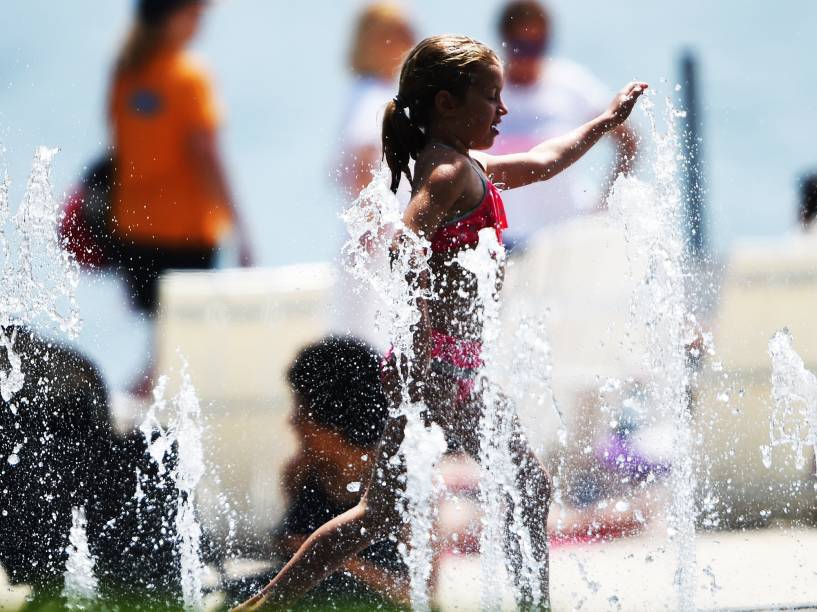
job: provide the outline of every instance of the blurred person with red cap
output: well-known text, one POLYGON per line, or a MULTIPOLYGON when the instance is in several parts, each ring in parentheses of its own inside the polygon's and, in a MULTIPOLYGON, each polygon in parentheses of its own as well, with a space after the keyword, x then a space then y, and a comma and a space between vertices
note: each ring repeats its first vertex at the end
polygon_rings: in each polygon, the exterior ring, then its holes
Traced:
MULTIPOLYGON (((237 234, 242 266, 251 264, 249 244, 234 203, 222 164, 217 139, 220 119, 209 76, 185 49, 198 32, 207 1, 202 0, 139 0, 136 5, 136 20, 116 60, 109 100, 109 112, 116 169, 112 197, 112 232, 119 249, 118 262, 135 309, 153 317, 157 308, 157 279, 167 269, 205 269, 214 267, 217 247, 231 226, 237 234)), ((150 386, 150 375, 136 382, 134 392, 146 392, 150 386)))
MULTIPOLYGON (((498 154, 527 150, 540 142, 569 131, 601 113, 607 106, 610 96, 608 89, 594 76, 580 65, 565 59, 550 56, 552 36, 552 20, 548 9, 536 0, 513 0, 505 5, 499 16, 498 27, 505 52, 505 86, 502 96, 511 113, 503 119, 503 129, 489 153, 498 154)), ((583 212, 604 208, 607 192, 617 174, 629 170, 637 152, 636 138, 631 126, 625 123, 610 132, 615 146, 615 163, 599 204, 582 201, 585 183, 574 168, 545 181, 503 194, 508 210, 509 228, 505 235, 506 244, 521 249, 539 229, 567 220, 583 212)))

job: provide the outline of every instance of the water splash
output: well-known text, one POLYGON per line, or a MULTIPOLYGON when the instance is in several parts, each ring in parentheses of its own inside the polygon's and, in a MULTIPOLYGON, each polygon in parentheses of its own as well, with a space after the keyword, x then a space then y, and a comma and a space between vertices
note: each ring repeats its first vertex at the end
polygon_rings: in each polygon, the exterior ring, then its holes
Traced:
POLYGON ((765 467, 772 468, 772 448, 779 446, 790 446, 794 454, 796 469, 802 469, 806 463, 804 452, 807 445, 817 449, 817 377, 806 368, 802 359, 793 347, 793 339, 788 329, 784 329, 774 334, 767 345, 772 364, 771 380, 772 384, 773 409, 770 418, 770 444, 761 448, 762 458, 765 467))
POLYGON ((23 388, 25 381, 25 377, 22 371, 22 361, 20 357, 14 350, 14 344, 16 340, 16 329, 12 328, 8 330, 4 329, 0 330, 0 347, 4 348, 6 352, 6 357, 10 366, 8 371, 4 371, 0 370, 0 395, 5 402, 10 402, 14 395, 23 388))
POLYGON ((670 537, 677 546, 677 568, 675 580, 680 610, 695 610, 695 479, 691 415, 688 404, 689 371, 686 350, 691 340, 690 333, 695 324, 686 298, 685 277, 688 261, 682 233, 684 210, 677 174, 680 159, 678 137, 674 126, 677 112, 668 98, 666 102, 666 131, 660 131, 657 125, 652 98, 644 97, 641 106, 649 120, 652 139, 655 144, 654 175, 650 184, 633 176, 620 175, 613 186, 608 201, 611 221, 622 228, 627 242, 630 261, 643 261, 645 271, 633 297, 631 311, 633 323, 644 325, 647 333, 646 365, 650 374, 647 393, 651 405, 655 406, 659 420, 673 424, 673 437, 670 482, 672 498, 668 519, 670 537))
POLYGON ((79 279, 79 267, 73 256, 64 247, 58 233, 60 205, 53 195, 50 173, 57 150, 39 146, 35 152, 32 170, 27 183, 23 200, 12 220, 15 231, 9 236, 6 232, 10 211, 8 194, 10 181, 4 173, 0 186, 0 255, 3 261, 0 277, 0 346, 4 349, 10 365, 9 371, 0 373, 0 391, 4 400, 9 401, 22 387, 24 379, 19 357, 14 353, 14 326, 30 325, 43 319, 55 325, 70 337, 76 337, 82 325, 75 294, 79 279))
MULTIPOLYGON (((410 285, 398 275, 407 265, 412 266, 410 251, 413 243, 418 255, 426 244, 411 232, 405 232, 396 196, 389 189, 388 167, 382 166, 354 201, 341 215, 349 236, 342 248, 342 261, 345 268, 360 284, 369 286, 379 302, 375 323, 379 330, 387 332, 395 350, 406 356, 411 356, 411 337, 406 337, 406 331, 420 320, 419 312, 413 305, 410 285), (399 231, 404 231, 404 252, 392 260, 402 269, 382 265, 380 253, 389 252, 394 236, 399 231)), ((418 268, 416 272, 427 271, 427 260, 421 256, 415 262, 418 268)))
POLYGON ((506 255, 504 247, 499 243, 494 228, 487 228, 479 231, 479 241, 476 248, 459 252, 456 262, 464 269, 473 274, 477 282, 477 303, 474 310, 483 322, 482 366, 480 376, 483 410, 480 422, 480 442, 479 457, 481 466, 480 495, 483 513, 480 541, 480 557, 482 573, 482 607, 489 610, 500 609, 503 591, 499 569, 506 566, 506 532, 514 538, 514 558, 508 559, 515 574, 517 585, 517 600, 534 606, 547 605, 547 596, 540 579, 544 571, 543 562, 537 559, 534 542, 523 520, 524 499, 517 483, 519 469, 514 463, 509 450, 514 446, 516 419, 513 402, 502 393, 496 382, 502 375, 502 362, 499 358, 501 328, 501 302, 499 294, 506 255), (510 505, 510 517, 505 516, 510 505))
POLYGON ((430 601, 428 587, 431 574, 433 553, 429 537, 435 527, 435 500, 439 486, 435 482, 435 467, 446 451, 447 445, 444 433, 440 427, 432 423, 431 427, 427 428, 419 410, 407 410, 403 441, 400 447, 400 453, 403 458, 406 473, 405 490, 400 502, 403 515, 407 517, 411 526, 409 537, 409 547, 405 552, 411 586, 411 601, 413 610, 430 610, 430 601))
POLYGON ((530 303, 526 300, 520 300, 517 295, 513 316, 507 318, 514 322, 513 341, 503 343, 505 351, 501 360, 510 364, 507 374, 511 382, 507 391, 513 401, 519 406, 534 397, 537 407, 545 407, 548 400, 558 420, 557 438, 561 446, 566 446, 568 433, 564 413, 553 387, 553 373, 552 350, 548 335, 546 319, 549 310, 541 314, 541 302, 530 303))
POLYGON ((389 190, 388 168, 382 165, 370 183, 341 216, 346 225, 349 237, 342 250, 344 266, 355 279, 368 285, 381 304, 376 316, 377 328, 387 332, 396 366, 400 400, 390 408, 392 417, 406 419, 404 438, 398 453, 405 467, 405 487, 397 505, 410 527, 410 547, 402 548, 411 580, 410 595, 413 610, 430 610, 428 583, 432 553, 430 537, 436 491, 432 476, 434 466, 445 451, 445 439, 437 426, 426 427, 424 414, 428 408, 420 401, 413 365, 415 360, 413 331, 421 319, 419 301, 431 298, 430 282, 425 285, 414 282, 422 276, 433 276, 429 267, 430 243, 403 225, 396 196, 389 190), (391 266, 378 266, 378 253, 391 252, 391 266))
MULTIPOLYGON (((181 371, 181 386, 175 397, 169 402, 164 398, 168 379, 165 375, 160 378, 154 390, 154 400, 140 428, 147 442, 148 453, 156 464, 159 477, 169 476, 177 491, 175 525, 180 562, 182 597, 185 610, 203 610, 202 582, 204 571, 200 548, 201 530, 196 510, 196 489, 205 471, 202 437, 203 433, 200 405, 184 360, 181 371), (169 412, 169 421, 166 427, 162 427, 161 420, 169 412), (175 449, 175 462, 169 458, 175 449)), ((136 496, 141 493, 141 479, 146 475, 138 475, 136 496)))
POLYGON ((98 598, 98 581, 94 573, 95 560, 89 549, 86 531, 86 519, 83 507, 73 507, 72 512, 72 526, 70 530, 69 539, 70 544, 66 547, 67 557, 64 575, 64 586, 61 595, 66 599, 66 608, 81 610, 91 607, 98 598))

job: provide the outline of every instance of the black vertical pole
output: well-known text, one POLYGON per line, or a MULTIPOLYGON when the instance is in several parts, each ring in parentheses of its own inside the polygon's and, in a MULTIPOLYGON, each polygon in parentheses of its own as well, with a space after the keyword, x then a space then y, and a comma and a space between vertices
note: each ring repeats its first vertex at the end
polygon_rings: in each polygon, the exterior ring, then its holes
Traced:
POLYGON ((688 249, 695 258, 703 258, 707 247, 704 189, 704 178, 702 154, 701 122, 698 104, 697 77, 697 62, 692 52, 688 50, 683 52, 681 59, 681 76, 683 105, 686 115, 683 124, 685 137, 684 141, 686 162, 684 168, 685 199, 688 233, 688 249))

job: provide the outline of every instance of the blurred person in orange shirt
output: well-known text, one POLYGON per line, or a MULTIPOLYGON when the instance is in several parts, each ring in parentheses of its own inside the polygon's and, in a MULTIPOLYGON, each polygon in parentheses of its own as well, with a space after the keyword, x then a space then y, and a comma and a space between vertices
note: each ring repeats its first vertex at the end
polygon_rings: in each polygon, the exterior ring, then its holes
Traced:
MULTIPOLYGON (((220 157, 217 136, 219 114, 208 75, 185 49, 197 33, 207 3, 203 0, 139 0, 136 6, 136 21, 117 59, 109 101, 110 120, 116 167, 112 203, 113 232, 120 251, 118 259, 134 308, 153 317, 157 308, 157 279, 167 269, 206 269, 214 266, 217 247, 230 228, 237 233, 241 265, 251 265, 251 255, 248 241, 234 203, 220 157)), ((151 382, 147 376, 136 385, 143 392, 151 382)))

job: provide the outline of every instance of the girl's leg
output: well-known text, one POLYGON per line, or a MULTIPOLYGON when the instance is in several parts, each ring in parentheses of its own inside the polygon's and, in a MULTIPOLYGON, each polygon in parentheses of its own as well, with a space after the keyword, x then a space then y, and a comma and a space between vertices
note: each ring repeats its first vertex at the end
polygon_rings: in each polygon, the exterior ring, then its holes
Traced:
POLYGON ((399 477, 403 470, 402 464, 391 459, 396 456, 403 437, 404 419, 392 419, 387 423, 367 489, 361 500, 355 507, 324 524, 311 535, 278 574, 258 595, 238 606, 233 610, 285 609, 328 576, 333 573, 349 558, 375 542, 381 540, 398 531, 402 524, 396 509, 396 501, 401 487, 399 477))

